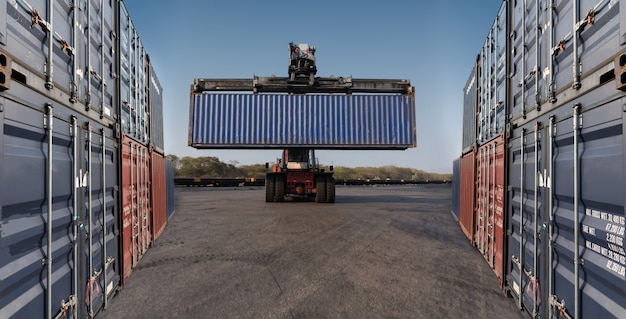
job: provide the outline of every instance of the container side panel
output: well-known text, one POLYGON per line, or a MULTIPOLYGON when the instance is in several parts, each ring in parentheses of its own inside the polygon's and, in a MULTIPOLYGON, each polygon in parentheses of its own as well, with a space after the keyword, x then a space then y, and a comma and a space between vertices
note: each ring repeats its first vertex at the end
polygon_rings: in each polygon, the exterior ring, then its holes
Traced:
POLYGON ((150 113, 150 142, 152 147, 159 153, 164 154, 164 143, 163 120, 163 89, 154 70, 153 65, 149 63, 149 79, 148 83, 149 87, 148 102, 150 113))
POLYGON ((459 218, 460 200, 460 193, 461 189, 460 178, 460 158, 453 161, 453 166, 452 189, 452 201, 451 212, 454 217, 458 222, 459 218))
POLYGON ((125 283, 130 274, 152 243, 151 220, 150 155, 149 151, 147 147, 124 135, 122 141, 122 161, 121 165, 122 173, 122 223, 121 227, 122 239, 122 251, 121 255, 123 268, 122 273, 122 281, 125 283))
POLYGON ((509 2, 511 9, 511 22, 509 60, 511 64, 509 88, 511 99, 511 118, 513 122, 526 122, 574 100, 578 97, 596 89, 597 86, 609 83, 613 86, 620 85, 617 56, 624 52, 623 37, 620 33, 623 17, 624 4, 610 1, 580 0, 555 2, 552 9, 548 10, 545 3, 534 1, 518 2, 509 2), (577 18, 575 10, 574 4, 578 5, 577 18))
POLYGON ((479 70, 477 65, 475 65, 471 72, 463 92, 463 126, 462 149, 462 153, 465 154, 470 151, 476 144, 476 125, 477 119, 476 115, 477 109, 478 90, 478 85, 480 81, 478 70, 479 70))
POLYGON ((478 148, 476 154, 476 175, 475 208, 474 243, 496 274, 500 281, 500 286, 504 287, 504 235, 504 187, 504 159, 505 151, 503 135, 478 148))
POLYGON ((167 158, 166 167, 166 180, 167 202, 167 217, 168 219, 172 217, 175 211, 175 188, 174 177, 175 179, 174 162, 167 158))
POLYGON ((479 55, 479 73, 477 116, 476 132, 478 145, 482 145, 501 135, 504 130, 506 118, 506 109, 505 104, 507 79, 506 74, 507 38, 506 31, 507 20, 506 7, 507 3, 503 2, 500 8, 481 51, 479 55))
POLYGON ((23 85, 47 97, 52 101, 64 104, 78 112, 107 125, 115 121, 115 107, 114 98, 116 69, 114 56, 115 50, 114 12, 111 1, 99 2, 84 2, 78 10, 65 1, 52 2, 52 17, 45 16, 48 3, 43 1, 28 2, 18 1, 16 2, 3 2, 3 22, 6 21, 3 40, 6 45, 0 48, 0 52, 8 56, 12 62, 7 68, 9 76, 8 85, 23 85), (40 24, 32 24, 35 16, 40 24))
POLYGON ((167 222, 167 205, 166 182, 166 162, 164 157, 156 152, 152 152, 151 157, 151 196, 152 204, 151 208, 152 216, 152 223, 151 227, 153 240, 157 239, 163 231, 167 222))
POLYGON ((395 95, 298 95, 263 94, 192 94, 190 145, 197 148, 280 148, 292 146, 334 149, 405 149, 416 145, 414 98, 395 95), (250 121, 242 125, 242 118, 250 121))
POLYGON ((460 170, 460 182, 461 186, 460 195, 459 222, 461 228, 468 239, 473 243, 474 233, 473 235, 474 228, 475 188, 476 187, 475 180, 476 165, 475 158, 475 150, 461 157, 460 170))
POLYGON ((120 87, 119 95, 121 127, 126 136, 133 139, 141 144, 146 145, 150 142, 150 111, 148 101, 148 97, 152 92, 149 91, 148 67, 147 56, 139 36, 123 2, 120 2, 120 33, 119 38, 120 56, 119 77, 120 87))

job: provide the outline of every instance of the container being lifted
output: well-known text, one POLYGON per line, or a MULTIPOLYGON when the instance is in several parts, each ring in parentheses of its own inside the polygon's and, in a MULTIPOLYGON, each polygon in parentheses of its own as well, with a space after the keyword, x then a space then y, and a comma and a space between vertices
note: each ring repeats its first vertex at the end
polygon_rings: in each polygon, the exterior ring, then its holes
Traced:
POLYGON ((251 79, 196 79, 191 86, 189 140, 189 145, 198 149, 283 149, 283 155, 266 175, 266 202, 283 201, 285 196, 298 196, 315 197, 317 202, 335 202, 335 188, 331 165, 329 173, 321 169, 314 154, 314 149, 357 150, 402 150, 416 146, 416 125, 414 91, 409 80, 379 79, 358 79, 338 77, 314 77, 317 71, 314 58, 315 47, 304 44, 290 44, 289 77, 255 77, 251 79))

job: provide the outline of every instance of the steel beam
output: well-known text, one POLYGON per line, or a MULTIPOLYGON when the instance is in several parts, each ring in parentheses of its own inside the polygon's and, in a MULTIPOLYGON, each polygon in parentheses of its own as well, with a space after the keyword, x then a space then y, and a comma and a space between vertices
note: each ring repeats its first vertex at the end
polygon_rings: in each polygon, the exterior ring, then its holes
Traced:
POLYGON ((346 94, 357 93, 413 94, 414 89, 411 85, 409 80, 391 79, 354 79, 350 77, 345 78, 341 77, 330 77, 326 78, 320 77, 315 78, 315 83, 312 85, 302 82, 294 81, 290 81, 288 77, 255 77, 252 79, 195 79, 194 83, 191 87, 191 91, 197 93, 212 91, 232 92, 245 91, 257 93, 294 93, 298 94, 315 93, 342 93, 346 94))

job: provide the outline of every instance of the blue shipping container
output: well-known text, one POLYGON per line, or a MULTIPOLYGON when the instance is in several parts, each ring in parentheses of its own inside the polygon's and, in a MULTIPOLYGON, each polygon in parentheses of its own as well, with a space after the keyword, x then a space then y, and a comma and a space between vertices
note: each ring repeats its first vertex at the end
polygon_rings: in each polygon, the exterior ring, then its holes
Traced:
POLYGON ((398 95, 298 95, 276 94, 205 94, 192 94, 190 108, 189 145, 198 149, 209 148, 263 148, 310 147, 321 149, 404 149, 416 147, 416 122, 414 97, 398 95))
POLYGON ((166 185, 167 207, 167 214, 168 220, 172 217, 175 211, 175 185, 174 181, 175 175, 175 170, 174 163, 171 159, 166 159, 166 185))

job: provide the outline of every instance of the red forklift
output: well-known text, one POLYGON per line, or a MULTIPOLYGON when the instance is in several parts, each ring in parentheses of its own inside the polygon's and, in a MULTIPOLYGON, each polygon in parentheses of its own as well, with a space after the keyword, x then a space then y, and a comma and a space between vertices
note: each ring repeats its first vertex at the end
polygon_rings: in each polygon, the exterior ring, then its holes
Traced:
MULTIPOLYGON (((281 158, 278 158, 271 171, 266 173, 265 185, 266 195, 266 202, 283 202, 286 196, 299 197, 314 197, 316 202, 321 203, 335 203, 335 184, 333 176, 333 166, 329 167, 330 172, 326 172, 320 167, 315 155, 314 149, 304 148, 290 148, 283 150, 281 158)), ((269 162, 265 165, 269 169, 269 162)))

